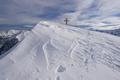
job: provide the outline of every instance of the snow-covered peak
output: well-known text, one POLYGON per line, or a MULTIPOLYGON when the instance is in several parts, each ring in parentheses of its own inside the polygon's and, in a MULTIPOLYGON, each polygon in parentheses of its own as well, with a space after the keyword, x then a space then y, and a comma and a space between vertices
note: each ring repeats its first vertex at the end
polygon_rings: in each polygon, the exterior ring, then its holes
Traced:
POLYGON ((8 37, 13 35, 16 34, 20 33, 20 30, 4 30, 6 31, 2 30, 4 31, 0 31, 0 36, 7 36, 5 37, 9 36, 8 37))
POLYGON ((11 50, 8 55, 7 55, 1 59, 0 60, 0 80, 116 80, 114 79, 119 80, 120 72, 120 43, 120 38, 115 36, 110 35, 103 33, 95 32, 87 30, 85 30, 71 26, 64 25, 52 22, 49 22, 43 21, 39 23, 38 23, 29 34, 28 36, 25 36, 24 40, 11 50))

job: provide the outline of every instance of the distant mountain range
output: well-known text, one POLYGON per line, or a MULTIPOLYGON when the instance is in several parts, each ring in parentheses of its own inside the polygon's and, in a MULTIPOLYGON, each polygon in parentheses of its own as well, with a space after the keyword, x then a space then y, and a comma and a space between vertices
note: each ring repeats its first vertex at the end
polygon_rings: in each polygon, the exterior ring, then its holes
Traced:
MULTIPOLYGON (((10 29, 11 27, 7 27, 7 29, 6 28, 2 30, 0 30, 0 56, 2 56, 3 57, 4 56, 3 54, 5 53, 7 55, 7 53, 6 53, 7 51, 10 50, 12 47, 14 47, 16 44, 19 43, 20 41, 22 41, 23 38, 25 37, 25 35, 27 35, 27 33, 29 33, 29 29, 28 28, 26 29, 25 27, 23 31, 22 29, 18 29, 18 28, 15 29, 15 28, 10 29)), ((1 58, 1 57, 0 58, 1 58)))
POLYGON ((0 30, 8 30, 12 29, 21 30, 30 30, 34 27, 32 26, 36 26, 33 24, 27 24, 15 25, 10 25, 4 24, 0 24, 0 30))
POLYGON ((102 32, 110 34, 117 36, 120 36, 120 25, 108 25, 100 26, 94 25, 96 26, 92 25, 71 25, 75 27, 80 27, 81 28, 90 30, 95 31, 102 32))

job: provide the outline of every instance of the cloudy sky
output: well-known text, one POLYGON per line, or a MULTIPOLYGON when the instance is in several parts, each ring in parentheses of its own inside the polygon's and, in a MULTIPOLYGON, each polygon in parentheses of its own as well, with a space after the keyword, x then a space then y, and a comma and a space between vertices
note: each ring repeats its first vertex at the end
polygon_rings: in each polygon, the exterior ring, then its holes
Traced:
POLYGON ((119 18, 120 14, 120 0, 0 0, 0 24, 35 24, 39 22, 41 20, 56 20, 63 19, 65 17, 69 17, 73 20, 84 20, 106 18, 110 17, 119 18))

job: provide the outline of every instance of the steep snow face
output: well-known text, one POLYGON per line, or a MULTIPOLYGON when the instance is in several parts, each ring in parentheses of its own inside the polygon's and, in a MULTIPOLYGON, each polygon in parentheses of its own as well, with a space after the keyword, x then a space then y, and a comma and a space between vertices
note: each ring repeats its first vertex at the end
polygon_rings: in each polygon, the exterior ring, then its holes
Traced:
POLYGON ((0 80, 119 80, 120 78, 120 38, 103 33, 93 32, 94 31, 83 30, 79 28, 72 27, 50 22, 40 22, 40 23, 35 26, 35 27, 24 40, 20 43, 15 48, 11 50, 7 56, 1 59, 0 60, 0 80))

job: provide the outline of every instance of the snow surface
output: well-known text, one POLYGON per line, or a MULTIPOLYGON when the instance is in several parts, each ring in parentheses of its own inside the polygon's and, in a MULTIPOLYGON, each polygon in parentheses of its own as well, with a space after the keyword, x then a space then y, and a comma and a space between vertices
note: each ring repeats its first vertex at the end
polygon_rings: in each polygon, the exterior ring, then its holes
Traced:
POLYGON ((82 29, 74 27, 51 22, 48 22, 42 21, 34 27, 32 31, 30 32, 28 36, 25 36, 25 37, 15 48, 10 51, 8 55, 1 59, 0 60, 0 80, 120 80, 120 38, 118 37, 103 33, 96 32, 82 29))

